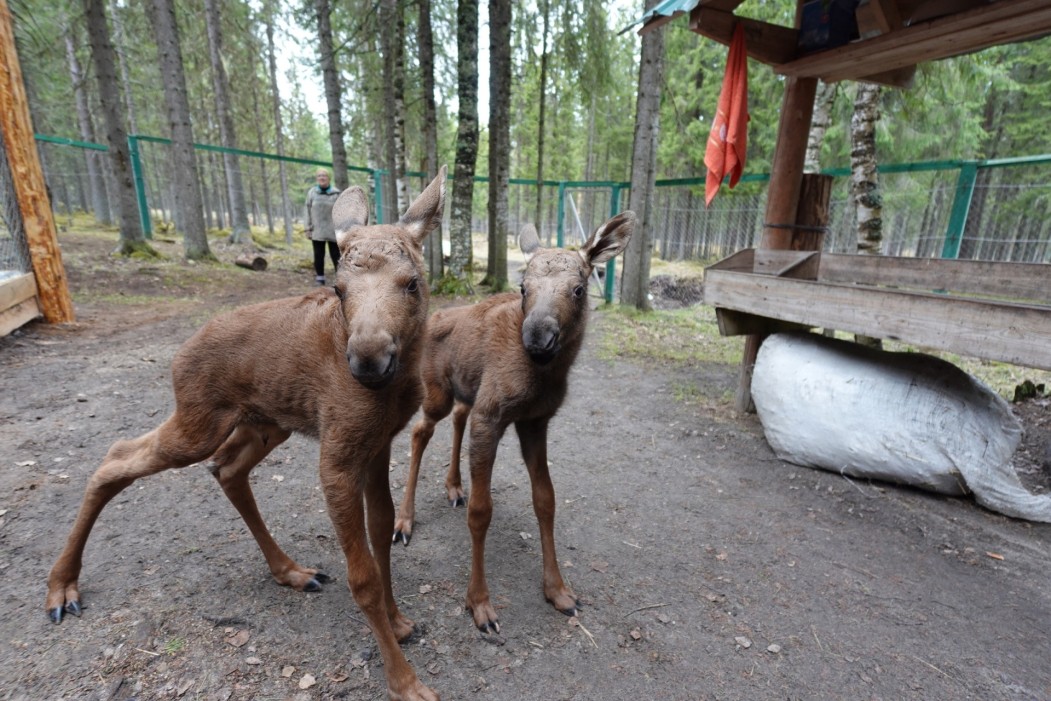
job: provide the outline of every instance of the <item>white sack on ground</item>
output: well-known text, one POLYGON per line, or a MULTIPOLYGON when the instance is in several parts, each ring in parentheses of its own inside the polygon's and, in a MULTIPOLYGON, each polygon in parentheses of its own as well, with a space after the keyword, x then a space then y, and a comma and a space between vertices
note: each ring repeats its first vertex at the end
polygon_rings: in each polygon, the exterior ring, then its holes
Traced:
POLYGON ((812 334, 772 334, 761 345, 753 374, 752 395, 768 441, 780 458, 801 465, 817 467, 853 476, 894 481, 954 496, 972 492, 979 504, 1009 516, 1051 523, 1051 495, 1032 495, 1021 484, 1010 461, 1020 442, 1022 428, 1005 401, 981 382, 946 361, 918 353, 892 353, 812 334))

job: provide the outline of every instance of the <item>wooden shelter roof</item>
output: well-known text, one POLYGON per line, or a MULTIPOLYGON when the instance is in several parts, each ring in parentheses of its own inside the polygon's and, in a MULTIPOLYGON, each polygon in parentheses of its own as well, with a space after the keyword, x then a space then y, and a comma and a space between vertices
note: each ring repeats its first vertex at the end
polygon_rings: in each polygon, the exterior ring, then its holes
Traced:
MULTIPOLYGON (((740 16, 734 13, 745 0, 667 0, 652 8, 642 19, 643 25, 639 32, 643 33, 688 13, 690 30, 728 46, 736 23, 744 23, 747 50, 750 57, 771 66, 776 73, 797 78, 819 78, 827 82, 862 80, 900 87, 908 86, 918 63, 974 52, 996 45, 1029 40, 1051 33, 1051 2, 1042 0, 862 0, 856 13, 860 38, 835 47, 810 51, 800 48, 800 30, 740 16)), ((798 27, 807 0, 796 0, 796 23, 798 27)))

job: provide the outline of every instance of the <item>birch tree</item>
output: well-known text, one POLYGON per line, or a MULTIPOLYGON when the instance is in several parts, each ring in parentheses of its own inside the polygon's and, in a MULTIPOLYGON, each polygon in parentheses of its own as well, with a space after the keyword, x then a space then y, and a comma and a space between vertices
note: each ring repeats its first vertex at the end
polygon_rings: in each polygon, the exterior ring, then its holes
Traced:
POLYGON ((804 173, 819 173, 821 169, 820 162, 821 149, 825 136, 832 121, 832 109, 838 89, 837 84, 824 82, 819 80, 805 156, 804 173))
MULTIPOLYGON (((227 74, 224 64, 223 49, 223 35, 218 0, 205 0, 205 16, 216 113, 222 145, 227 149, 237 149, 237 141, 232 113, 227 74)), ((242 175, 238 155, 224 150, 223 158, 230 208, 231 228, 230 243, 240 244, 250 237, 242 175)))
POLYGON ((161 74, 165 76, 164 92, 171 142, 171 176, 174 186, 175 207, 179 213, 177 220, 182 228, 185 257, 189 260, 213 259, 206 236, 202 207, 201 191, 194 150, 194 143, 181 47, 174 9, 173 0, 151 0, 148 4, 156 41, 161 74))
POLYGON ((851 194, 854 203, 858 253, 877 254, 881 253, 882 237, 882 202, 876 153, 876 125, 880 115, 880 105, 881 87, 875 83, 858 82, 850 128, 851 138, 851 194))
POLYGON ((631 189, 628 208, 636 213, 638 223, 624 255, 621 302, 643 310, 650 310, 649 289, 650 264, 653 245, 653 229, 656 219, 653 198, 656 174, 657 143, 660 130, 660 88, 663 77, 664 28, 648 31, 642 39, 631 168, 631 189))
POLYGON ((120 218, 120 228, 118 252, 126 256, 139 252, 156 255, 145 239, 138 210, 131 169, 126 127, 126 118, 116 75, 115 54, 107 24, 103 0, 84 0, 84 5, 93 62, 105 122, 111 172, 118 185, 118 210, 120 218))

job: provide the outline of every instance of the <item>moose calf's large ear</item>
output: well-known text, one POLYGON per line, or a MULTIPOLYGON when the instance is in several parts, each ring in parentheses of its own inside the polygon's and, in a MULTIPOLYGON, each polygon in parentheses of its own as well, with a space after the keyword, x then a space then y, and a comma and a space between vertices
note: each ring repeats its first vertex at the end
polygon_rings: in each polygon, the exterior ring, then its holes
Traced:
POLYGON ((442 166, 435 178, 421 194, 416 198, 402 217, 399 223, 408 230, 409 234, 421 245, 426 236, 440 224, 444 211, 446 192, 447 166, 442 166))
POLYGON ((369 204, 367 195, 361 187, 355 186, 342 191, 332 209, 332 219, 338 245, 342 249, 349 233, 355 227, 369 225, 369 204))
POLYGON ((585 244, 581 251, 583 256, 590 266, 594 267, 608 261, 623 251, 630 239, 636 224, 636 215, 630 210, 616 215, 598 227, 585 244))
POLYGON ((536 252, 540 247, 540 243, 538 233, 534 225, 528 223, 523 225, 518 238, 519 248, 526 256, 530 256, 536 252))

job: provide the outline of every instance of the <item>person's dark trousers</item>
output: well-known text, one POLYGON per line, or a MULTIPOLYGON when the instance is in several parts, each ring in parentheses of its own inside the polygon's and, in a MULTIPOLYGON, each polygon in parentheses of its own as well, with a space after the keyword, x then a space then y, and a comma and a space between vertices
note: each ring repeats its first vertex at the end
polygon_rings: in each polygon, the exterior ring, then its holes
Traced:
POLYGON ((333 266, 334 272, 338 265, 340 255, 337 243, 336 241, 322 241, 312 240, 313 251, 314 255, 314 267, 316 275, 316 282, 320 285, 325 283, 325 244, 328 243, 328 250, 333 266))

